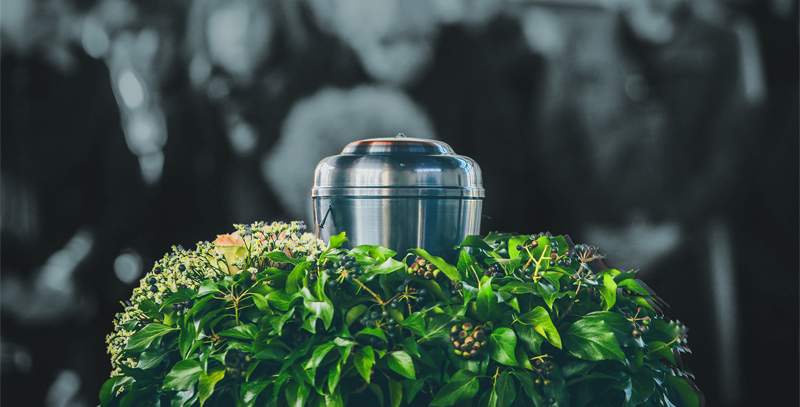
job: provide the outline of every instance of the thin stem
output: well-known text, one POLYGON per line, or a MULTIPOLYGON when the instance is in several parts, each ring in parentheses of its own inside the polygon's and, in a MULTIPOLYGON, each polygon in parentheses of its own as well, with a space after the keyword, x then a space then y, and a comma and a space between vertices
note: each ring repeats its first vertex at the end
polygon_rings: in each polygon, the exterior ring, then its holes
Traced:
POLYGON ((648 350, 647 354, 651 353, 658 350, 662 349, 669 346, 670 345, 680 339, 680 335, 678 335, 671 341, 659 347, 654 349, 648 350))
POLYGON ((357 279, 353 279, 353 281, 357 282, 360 286, 372 295, 377 300, 380 305, 386 305, 386 303, 382 301, 382 299, 365 285, 357 279))

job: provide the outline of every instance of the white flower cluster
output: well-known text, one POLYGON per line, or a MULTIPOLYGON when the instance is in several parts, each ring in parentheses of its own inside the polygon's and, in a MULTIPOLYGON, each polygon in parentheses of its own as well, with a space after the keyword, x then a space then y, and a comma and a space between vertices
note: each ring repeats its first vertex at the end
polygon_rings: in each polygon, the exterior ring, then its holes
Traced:
POLYGON ((121 374, 120 365, 134 367, 137 362, 136 358, 124 357, 124 350, 130 337, 137 331, 155 320, 147 316, 143 310, 142 304, 152 302, 152 306, 159 307, 172 294, 182 289, 196 289, 206 280, 219 281, 229 274, 221 247, 240 246, 246 249, 248 255, 233 260, 231 266, 254 274, 275 265, 263 258, 264 254, 276 251, 281 251, 294 258, 317 257, 326 247, 325 243, 309 233, 301 233, 305 226, 302 222, 283 223, 279 222, 268 224, 257 222, 250 225, 234 225, 236 232, 230 235, 222 235, 214 242, 199 242, 195 251, 188 251, 179 246, 173 246, 172 251, 154 264, 153 268, 140 281, 139 287, 134 288, 132 296, 125 306, 125 311, 117 314, 114 320, 114 331, 106 337, 107 353, 111 354, 112 376, 121 374))

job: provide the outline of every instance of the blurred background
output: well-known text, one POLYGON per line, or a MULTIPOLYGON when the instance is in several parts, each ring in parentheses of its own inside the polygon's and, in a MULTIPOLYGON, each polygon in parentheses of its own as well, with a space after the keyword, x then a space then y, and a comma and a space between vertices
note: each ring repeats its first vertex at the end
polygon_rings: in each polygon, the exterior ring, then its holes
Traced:
POLYGON ((232 223, 302 219, 311 225, 309 192, 315 164, 353 140, 396 135, 441 139, 481 164, 486 190, 482 231, 550 232, 600 246, 612 267, 641 270, 641 277, 672 306, 665 313, 689 325, 691 354, 684 356, 710 406, 798 405, 798 211, 798 48, 798 1, 783 0, 1 0, 0 9, 2 39, 0 200, 2 240, 0 310, 1 401, 5 406, 93 406, 111 368, 103 339, 140 277, 175 244, 188 247, 232 230, 232 223))

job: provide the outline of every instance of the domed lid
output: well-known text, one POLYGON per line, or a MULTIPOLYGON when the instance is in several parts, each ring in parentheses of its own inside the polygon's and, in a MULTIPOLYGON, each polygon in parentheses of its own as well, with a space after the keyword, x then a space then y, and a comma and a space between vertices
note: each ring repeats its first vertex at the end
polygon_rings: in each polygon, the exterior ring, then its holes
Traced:
POLYGON ((452 148, 444 142, 433 140, 408 138, 401 134, 393 138, 376 138, 352 142, 345 147, 341 154, 323 159, 316 168, 314 183, 311 193, 312 197, 333 196, 356 196, 360 197, 379 196, 484 198, 481 171, 477 163, 469 157, 456 155, 452 148))

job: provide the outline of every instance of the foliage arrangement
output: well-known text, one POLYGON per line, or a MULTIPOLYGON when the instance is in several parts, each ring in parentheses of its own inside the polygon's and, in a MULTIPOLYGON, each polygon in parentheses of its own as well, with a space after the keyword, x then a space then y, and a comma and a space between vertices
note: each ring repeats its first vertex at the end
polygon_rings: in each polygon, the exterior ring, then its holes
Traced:
POLYGON ((395 251, 379 246, 359 246, 349 250, 341 248, 345 234, 334 236, 327 246, 308 234, 299 235, 300 224, 238 225, 236 234, 220 236, 214 243, 200 243, 194 252, 177 248, 153 267, 115 322, 115 330, 107 339, 114 369, 100 393, 101 406, 157 405, 162 406, 493 406, 704 406, 704 399, 681 362, 680 354, 687 351, 685 326, 662 315, 662 300, 632 272, 606 268, 596 247, 572 244, 568 236, 491 234, 485 237, 468 236, 460 246, 458 265, 452 265, 420 249, 414 249, 400 262, 395 251))

